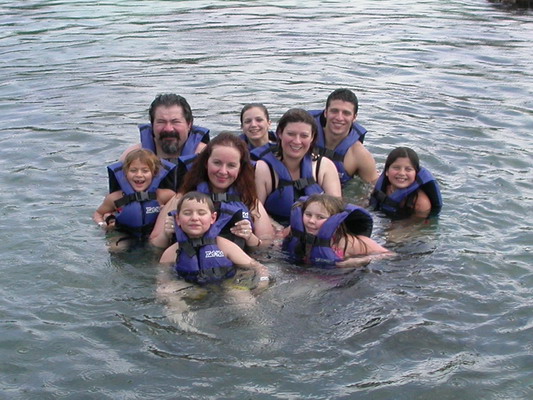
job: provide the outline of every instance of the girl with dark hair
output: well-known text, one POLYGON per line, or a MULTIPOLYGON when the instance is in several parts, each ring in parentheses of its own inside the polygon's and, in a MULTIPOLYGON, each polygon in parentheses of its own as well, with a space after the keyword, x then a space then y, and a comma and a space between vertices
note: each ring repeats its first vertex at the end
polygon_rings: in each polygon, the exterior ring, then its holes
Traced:
POLYGON ((442 206, 442 200, 438 184, 433 176, 427 169, 420 167, 419 157, 415 151, 407 147, 399 147, 391 151, 386 160, 383 172, 379 178, 370 199, 370 204, 377 210, 383 211, 389 216, 396 219, 409 217, 413 215, 424 218, 428 217, 432 213, 438 213, 442 206))

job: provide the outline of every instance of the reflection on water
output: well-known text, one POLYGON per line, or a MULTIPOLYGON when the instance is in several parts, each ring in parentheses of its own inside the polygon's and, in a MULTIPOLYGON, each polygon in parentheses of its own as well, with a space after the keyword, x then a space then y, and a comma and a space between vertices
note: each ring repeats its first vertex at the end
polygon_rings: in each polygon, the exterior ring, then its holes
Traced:
MULTIPOLYGON (((531 10, 507 10, 485 1, 419 2, 285 2, 275 5, 261 1, 103 2, 42 1, 0 2, 0 50, 3 62, 0 86, 3 203, 1 220, 4 285, 0 289, 2 325, 0 398, 177 398, 246 398, 515 398, 531 398, 531 318, 533 286, 530 213, 533 196, 530 142, 533 82, 530 67, 531 10), (248 309, 215 290, 188 300, 188 310, 177 323, 170 320, 156 292, 158 253, 140 250, 118 255, 107 253, 103 233, 92 225, 90 216, 107 191, 105 165, 114 161, 125 147, 137 141, 136 124, 147 121, 147 107, 158 92, 175 91, 185 96, 193 107, 196 123, 210 127, 214 135, 223 130, 239 131, 238 113, 245 102, 258 101, 267 104, 274 123, 289 107, 322 108, 329 92, 340 86, 353 87, 360 99, 358 121, 369 130, 365 143, 381 169, 390 150, 398 145, 412 146, 439 181, 445 206, 438 219, 408 224, 375 214, 374 240, 398 253, 394 258, 375 261, 363 270, 325 272, 291 267, 275 249, 255 254, 270 269, 275 281, 248 309)), ((354 203, 364 205, 370 188, 354 181, 345 192, 354 203)))

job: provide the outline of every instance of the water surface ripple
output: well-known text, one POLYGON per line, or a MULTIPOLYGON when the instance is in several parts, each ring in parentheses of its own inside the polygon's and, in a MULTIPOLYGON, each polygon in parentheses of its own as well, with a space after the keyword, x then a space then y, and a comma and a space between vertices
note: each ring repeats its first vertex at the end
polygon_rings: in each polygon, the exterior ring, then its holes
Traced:
MULTIPOLYGON (((0 90, 2 166, 1 240, 3 283, 0 292, 0 377, 0 398, 18 399, 96 398, 101 399, 247 398, 284 399, 416 399, 439 398, 528 399, 533 397, 533 365, 532 180, 533 82, 531 69, 532 11, 503 8, 492 2, 477 0, 379 2, 301 1, 117 1, 32 0, 14 3, 0 0, 0 90), (105 165, 114 161, 125 147, 137 141, 136 124, 147 121, 147 107, 157 93, 172 91, 186 96, 194 111, 196 123, 209 127, 214 136, 223 130, 239 131, 238 113, 245 102, 266 103, 275 122, 289 107, 322 108, 328 94, 336 87, 354 88, 360 100, 359 121, 370 131, 365 142, 381 169, 388 152, 399 144, 414 147, 441 184, 445 206, 439 218, 427 224, 405 225, 375 215, 375 239, 399 253, 396 259, 373 263, 368 271, 328 275, 304 273, 284 263, 276 253, 258 253, 277 279, 273 287, 261 296, 255 309, 244 313, 215 293, 193 304, 185 317, 199 332, 188 332, 166 318, 164 306, 155 300, 157 255, 146 252, 110 256, 90 218, 107 189, 105 165)), ((357 202, 363 202, 367 188, 355 182, 345 192, 357 202)))

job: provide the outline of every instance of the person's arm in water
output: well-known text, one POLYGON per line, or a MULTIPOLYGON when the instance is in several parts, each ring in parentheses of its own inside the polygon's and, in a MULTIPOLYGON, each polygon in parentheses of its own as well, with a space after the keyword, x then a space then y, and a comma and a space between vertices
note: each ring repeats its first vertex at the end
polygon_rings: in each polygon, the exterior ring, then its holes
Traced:
POLYGON ((345 257, 351 257, 365 255, 385 253, 391 253, 387 249, 378 244, 377 242, 370 238, 362 235, 348 235, 348 245, 345 252, 345 257))
POLYGON ((177 251, 179 247, 179 243, 174 243, 165 250, 162 255, 159 261, 162 264, 169 265, 175 263, 176 259, 176 251, 177 251))
POLYGON ((216 240, 218 246, 225 256, 233 262, 237 268, 251 269, 254 270, 257 280, 257 285, 256 290, 261 291, 267 288, 270 281, 269 272, 266 266, 263 265, 246 254, 238 245, 227 239, 219 236, 216 240))
POLYGON ((107 195, 104 199, 102 203, 93 214, 93 219, 102 229, 107 230, 112 227, 115 225, 110 226, 106 223, 105 218, 105 214, 111 214, 116 211, 115 201, 122 197, 122 191, 116 191, 107 195))
MULTIPOLYGON (((370 238, 362 235, 348 235, 348 244, 344 255, 345 259, 337 263, 337 267, 361 267, 367 265, 370 261, 387 257, 392 257, 394 253, 383 247, 370 238)), ((339 245, 339 247, 344 246, 344 240, 339 245)))
POLYGON ((431 202, 429 198, 424 191, 419 189, 417 194, 417 198, 416 202, 414 206, 414 216, 422 218, 427 218, 431 211, 432 206, 431 202))

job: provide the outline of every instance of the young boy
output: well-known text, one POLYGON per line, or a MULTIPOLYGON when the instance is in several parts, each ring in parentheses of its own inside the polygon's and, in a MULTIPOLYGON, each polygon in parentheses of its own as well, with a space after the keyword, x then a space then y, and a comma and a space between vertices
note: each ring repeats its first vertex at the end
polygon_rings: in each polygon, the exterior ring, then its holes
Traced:
POLYGON ((210 229, 216 220, 216 214, 213 203, 208 195, 198 192, 189 192, 182 197, 178 203, 175 219, 176 225, 176 234, 178 241, 165 250, 159 262, 165 264, 173 263, 178 276, 186 281, 200 284, 217 282, 235 275, 235 269, 239 267, 249 269, 254 269, 259 279, 259 285, 266 287, 269 280, 267 268, 250 257, 237 245, 228 239, 218 236, 218 232, 214 232, 210 229))
POLYGON ((229 279, 234 277, 239 269, 252 270, 255 274, 254 278, 255 286, 254 291, 258 292, 267 288, 270 280, 267 268, 249 256, 235 243, 218 235, 219 232, 212 228, 217 216, 213 203, 209 196, 203 193, 194 191, 186 194, 179 200, 175 217, 177 243, 173 244, 165 250, 159 261, 166 268, 159 280, 158 298, 166 303, 169 309, 169 318, 177 322, 182 322, 182 314, 188 308, 183 299, 185 295, 185 289, 212 283, 224 283, 230 294, 242 305, 253 303, 254 299, 250 294, 249 290, 238 287, 229 279))

